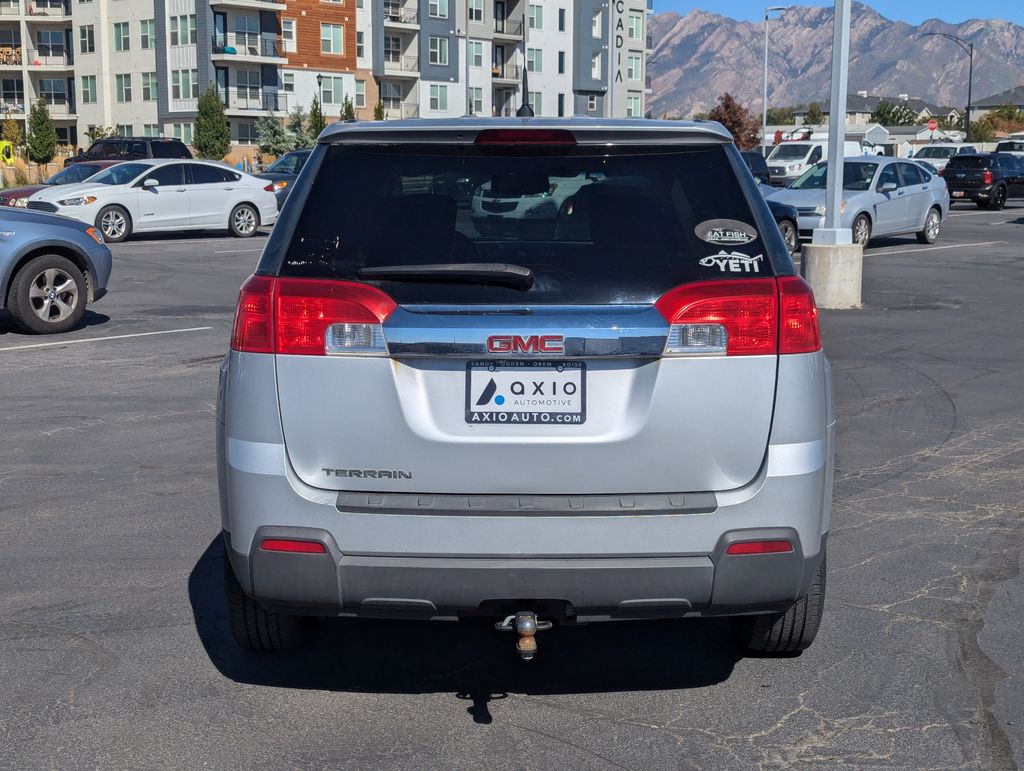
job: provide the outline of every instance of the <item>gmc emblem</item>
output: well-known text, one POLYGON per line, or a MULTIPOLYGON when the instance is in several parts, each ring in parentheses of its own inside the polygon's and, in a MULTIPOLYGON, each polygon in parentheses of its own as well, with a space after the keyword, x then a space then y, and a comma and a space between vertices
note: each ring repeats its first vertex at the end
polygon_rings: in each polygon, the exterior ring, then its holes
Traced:
POLYGON ((515 335, 492 335, 487 340, 487 348, 490 353, 548 353, 553 354, 564 353, 564 337, 560 335, 534 335, 527 337, 515 335))

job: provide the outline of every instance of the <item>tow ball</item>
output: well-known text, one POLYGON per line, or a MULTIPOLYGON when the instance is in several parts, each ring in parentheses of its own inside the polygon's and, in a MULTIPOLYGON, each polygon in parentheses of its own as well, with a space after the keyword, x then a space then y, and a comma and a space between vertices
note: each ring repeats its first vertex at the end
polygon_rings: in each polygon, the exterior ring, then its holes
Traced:
POLYGON ((537 632, 552 629, 552 621, 539 620, 533 611, 519 611, 496 623, 495 628, 500 631, 515 632, 519 635, 516 645, 517 650, 524 661, 529 661, 533 659, 537 651, 537 643, 535 637, 537 632))

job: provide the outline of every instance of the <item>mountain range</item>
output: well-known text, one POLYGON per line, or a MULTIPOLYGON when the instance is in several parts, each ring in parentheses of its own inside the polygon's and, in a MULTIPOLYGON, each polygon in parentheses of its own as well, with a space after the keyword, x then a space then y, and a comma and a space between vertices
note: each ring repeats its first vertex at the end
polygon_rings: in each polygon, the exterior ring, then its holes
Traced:
MULTIPOLYGON (((955 43, 940 37, 922 37, 922 33, 942 32, 966 39, 975 45, 973 98, 977 100, 1024 83, 1024 27, 1003 20, 970 20, 956 25, 930 19, 917 26, 883 17, 867 5, 854 2, 851 20, 850 93, 865 90, 872 94, 917 96, 935 104, 961 107, 966 104, 969 58, 955 43)), ((760 114, 762 101, 764 33, 763 23, 739 21, 717 14, 696 10, 682 16, 671 11, 653 16, 649 25, 654 47, 648 65, 653 90, 647 102, 653 116, 687 117, 709 110, 722 92, 730 92, 740 103, 760 114)), ((828 103, 831 61, 833 8, 829 7, 792 7, 771 20, 769 31, 769 106, 786 106, 817 101, 824 107, 828 103)))

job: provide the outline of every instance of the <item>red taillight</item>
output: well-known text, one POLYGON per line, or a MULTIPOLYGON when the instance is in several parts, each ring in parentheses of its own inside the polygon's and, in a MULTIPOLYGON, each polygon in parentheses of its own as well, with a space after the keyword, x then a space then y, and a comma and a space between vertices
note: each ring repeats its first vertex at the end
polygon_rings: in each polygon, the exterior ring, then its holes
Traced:
POLYGON ((778 278, 780 302, 779 354, 807 353, 819 350, 821 346, 817 309, 811 288, 800 276, 778 278))
POLYGON ((479 132, 475 141, 476 145, 550 145, 573 146, 577 144, 575 137, 570 131, 562 129, 486 129, 479 132))
POLYGON ((982 180, 983 184, 989 185, 993 183, 994 179, 993 174, 990 170, 985 170, 982 174, 982 180))
POLYGON ((327 329, 332 325, 362 325, 369 328, 378 326, 396 308, 396 303, 386 294, 371 286, 350 282, 312 279, 278 279, 275 296, 275 329, 276 353, 284 354, 325 355, 327 329))
POLYGON ((785 553, 794 551, 792 544, 788 541, 784 540, 763 540, 761 541, 751 541, 732 543, 727 549, 727 555, 743 555, 762 554, 785 553))
POLYGON ((274 192, 275 188, 274 183, 270 183, 264 187, 263 190, 267 192, 274 192))
POLYGON ((308 279, 273 278, 262 276, 251 276, 241 288, 232 335, 231 348, 242 352, 317 355, 336 353, 380 355, 386 353, 380 324, 398 306, 389 296, 374 287, 351 282, 308 279), (333 334, 329 335, 331 325, 335 325, 333 334))
POLYGON ((699 343, 707 340, 711 349, 718 338, 714 330, 725 329, 725 351, 727 355, 775 354, 777 349, 777 324, 778 292, 774 278, 757 279, 715 280, 683 285, 670 290, 656 302, 656 307, 674 328, 696 330, 689 341, 698 345, 682 345, 681 353, 702 353, 699 343))
POLYGON ((261 551, 269 551, 299 553, 322 554, 328 553, 326 547, 321 542, 291 539, 268 539, 262 539, 260 546, 261 551))
POLYGON ((237 351, 256 353, 273 353, 273 293, 275 280, 270 277, 253 275, 243 285, 240 291, 232 333, 231 348, 237 351))

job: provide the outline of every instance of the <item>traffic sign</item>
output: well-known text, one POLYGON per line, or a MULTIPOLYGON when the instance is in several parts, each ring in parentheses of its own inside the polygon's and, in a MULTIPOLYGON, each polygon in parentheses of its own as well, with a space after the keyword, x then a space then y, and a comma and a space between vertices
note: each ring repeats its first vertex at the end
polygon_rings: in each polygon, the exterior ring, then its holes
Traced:
POLYGON ((935 119, 930 119, 927 125, 928 129, 933 132, 937 130, 938 124, 935 119))

